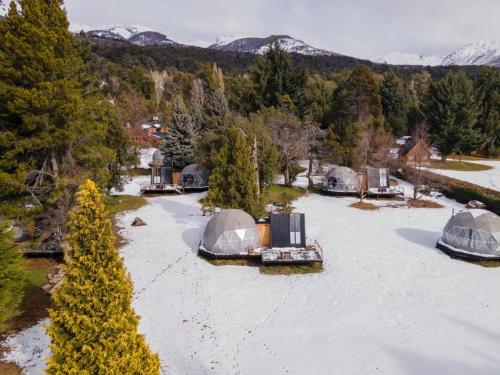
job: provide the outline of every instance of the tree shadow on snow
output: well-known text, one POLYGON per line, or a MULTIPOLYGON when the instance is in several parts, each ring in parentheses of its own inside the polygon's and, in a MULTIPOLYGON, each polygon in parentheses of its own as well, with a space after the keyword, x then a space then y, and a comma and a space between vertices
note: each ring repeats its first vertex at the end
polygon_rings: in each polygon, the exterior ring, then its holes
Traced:
MULTIPOLYGON (((175 200, 176 196, 172 196, 172 199, 161 199, 155 200, 154 204, 158 205, 164 210, 166 215, 170 215, 179 226, 182 231, 182 241, 190 248, 192 252, 197 254, 198 246, 200 240, 204 229, 210 217, 202 216, 201 205, 191 205, 179 202, 179 199, 175 200)), ((169 228, 165 226, 165 230, 169 230, 169 228)))
POLYGON ((437 359, 428 357, 422 354, 398 348, 389 347, 385 350, 391 357, 395 359, 399 366, 402 374, 409 375, 436 374, 442 375, 473 374, 492 375, 500 373, 500 364, 489 360, 481 365, 477 365, 477 361, 475 359, 472 364, 455 359, 441 357, 437 359))
POLYGON ((437 242, 440 237, 440 233, 436 232, 418 229, 410 228, 402 228, 394 230, 398 235, 406 240, 415 244, 421 245, 430 249, 436 250, 435 246, 437 242))

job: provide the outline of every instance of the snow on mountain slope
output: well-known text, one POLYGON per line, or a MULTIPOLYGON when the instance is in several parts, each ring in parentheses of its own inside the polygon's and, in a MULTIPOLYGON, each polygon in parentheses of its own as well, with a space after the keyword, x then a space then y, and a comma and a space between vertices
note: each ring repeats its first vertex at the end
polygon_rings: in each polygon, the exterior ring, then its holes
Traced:
POLYGON ((263 54, 269 49, 270 45, 277 41, 287 52, 292 52, 307 55, 336 55, 335 53, 325 50, 316 48, 300 40, 291 37, 287 35, 272 35, 264 38, 258 37, 219 37, 216 42, 208 48, 224 51, 253 53, 258 54, 263 54))
POLYGON ((432 66, 436 66, 441 65, 443 58, 439 56, 429 56, 407 53, 397 52, 395 51, 388 54, 383 57, 375 59, 375 62, 377 62, 394 65, 413 65, 432 66))
POLYGON ((373 61, 377 62, 395 65, 409 65, 440 66, 463 65, 490 65, 500 67, 500 42, 496 41, 477 41, 468 44, 456 50, 445 57, 436 56, 430 55, 430 56, 414 54, 410 53, 392 52, 381 58, 378 58, 373 61))
POLYGON ((443 59, 442 64, 446 66, 453 65, 492 65, 500 67, 500 42, 496 41, 477 41, 466 45, 450 54, 443 59))
POLYGON ((177 44, 177 43, 167 38, 166 35, 155 31, 149 27, 138 25, 125 26, 121 25, 110 25, 95 29, 84 25, 72 25, 71 30, 75 32, 79 32, 79 30, 83 30, 90 36, 104 38, 123 40, 129 41, 130 43, 142 46, 155 45, 168 45, 177 44))

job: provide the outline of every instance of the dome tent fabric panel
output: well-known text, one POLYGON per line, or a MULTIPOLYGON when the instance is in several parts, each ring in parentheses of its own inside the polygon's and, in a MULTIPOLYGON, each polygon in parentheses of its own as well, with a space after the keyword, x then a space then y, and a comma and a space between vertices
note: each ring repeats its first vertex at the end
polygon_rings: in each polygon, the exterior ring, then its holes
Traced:
POLYGON ((497 215, 490 213, 485 213, 475 218, 470 212, 460 212, 449 220, 443 231, 442 241, 455 249, 487 257, 496 256, 500 256, 500 219, 497 215))
POLYGON ((192 164, 187 166, 183 169, 180 177, 181 185, 186 188, 200 188, 208 186, 208 170, 204 167, 200 165, 196 164, 192 164))
POLYGON ((151 163, 149 165, 162 166, 164 162, 164 157, 161 151, 160 150, 156 150, 153 154, 151 163))
POLYGON ((341 192, 360 192, 360 181, 358 176, 356 172, 349 168, 345 167, 334 167, 326 174, 324 182, 324 188, 330 191, 341 192))
POLYGON ((203 237, 203 245, 207 250, 215 253, 228 254, 239 254, 249 250, 261 247, 257 226, 253 218, 248 214, 241 210, 231 209, 225 209, 210 219, 205 229, 203 237))

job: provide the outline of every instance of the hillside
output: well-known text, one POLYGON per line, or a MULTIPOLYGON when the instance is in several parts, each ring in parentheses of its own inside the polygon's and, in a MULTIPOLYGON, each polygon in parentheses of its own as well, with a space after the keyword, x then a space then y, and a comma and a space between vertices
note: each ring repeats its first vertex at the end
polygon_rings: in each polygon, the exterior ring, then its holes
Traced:
MULTIPOLYGON (((127 66, 136 65, 142 66, 148 69, 161 69, 172 67, 182 71, 193 72, 197 71, 202 64, 214 62, 228 74, 240 74, 248 72, 251 66, 255 62, 259 55, 253 53, 226 51, 218 49, 176 45, 151 45, 141 46, 135 45, 125 40, 112 39, 94 36, 85 38, 92 46, 93 52, 97 55, 118 64, 127 66)), ((389 69, 389 68, 407 77, 416 71, 427 70, 434 78, 441 78, 450 70, 464 70, 471 77, 476 77, 480 70, 480 66, 449 67, 439 66, 433 67, 429 66, 391 65, 376 63, 370 61, 342 55, 307 55, 296 53, 291 53, 291 57, 294 63, 305 67, 311 72, 329 76, 331 72, 343 69, 350 69, 360 64, 365 64, 375 71, 381 73, 389 69)))

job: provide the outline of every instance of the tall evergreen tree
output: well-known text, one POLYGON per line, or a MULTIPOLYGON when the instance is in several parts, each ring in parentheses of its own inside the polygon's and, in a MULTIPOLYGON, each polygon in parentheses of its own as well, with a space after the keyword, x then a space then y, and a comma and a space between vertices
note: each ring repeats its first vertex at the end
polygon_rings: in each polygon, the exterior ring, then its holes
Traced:
POLYGON ((183 101, 180 97, 176 97, 172 116, 171 127, 161 146, 161 148, 166 164, 172 166, 176 169, 181 169, 195 160, 195 153, 197 138, 198 134, 197 134, 193 120, 189 111, 185 106, 183 101))
POLYGON ((380 87, 382 111, 385 118, 391 129, 393 134, 398 137, 405 135, 407 132, 407 119, 409 103, 408 98, 403 80, 399 77, 390 69, 384 74, 384 79, 380 87))
POLYGON ((51 356, 48 361, 47 374, 159 374, 159 358, 151 353, 143 336, 137 333, 139 319, 132 309, 132 284, 117 250, 115 249, 111 223, 96 185, 88 179, 81 187, 77 195, 77 208, 71 213, 69 242, 72 249, 72 256, 65 267, 66 271, 65 279, 53 295, 54 308, 50 312, 51 322, 47 332, 51 340, 51 356))
POLYGON ((252 148, 247 137, 240 128, 225 128, 225 134, 227 141, 224 145, 213 157, 212 161, 214 166, 209 179, 209 187, 207 201, 210 205, 223 208, 234 208, 241 209, 255 217, 259 217, 262 212, 262 207, 256 183, 254 167, 252 160, 252 148))
POLYGON ((5 223, 0 223, 0 332, 5 322, 17 309, 22 301, 24 294, 24 290, 26 279, 26 272, 24 266, 24 261, 20 252, 14 242, 12 232, 5 223))
POLYGON ((269 49, 264 56, 259 57, 257 62, 252 69, 252 77, 258 100, 264 107, 277 107, 286 106, 291 102, 295 106, 299 106, 302 101, 303 90, 306 84, 307 78, 306 72, 302 69, 294 67, 288 53, 276 41, 269 49))
POLYGON ((362 143, 367 144, 369 140, 363 141, 366 134, 370 134, 370 130, 380 126, 382 112, 379 82, 368 66, 359 65, 347 76, 341 77, 337 87, 333 92, 330 113, 327 117, 331 128, 327 135, 327 141, 334 150, 337 157, 337 162, 341 162, 350 167, 356 166, 359 162, 360 149, 365 148, 362 143))
POLYGON ((6 18, 0 24, 0 96, 1 129, 0 154, 0 183, 15 190, 22 187, 23 170, 40 169, 44 163, 49 166, 51 173, 57 177, 66 173, 65 166, 77 133, 76 127, 78 116, 81 112, 81 88, 78 77, 83 67, 73 35, 68 31, 68 22, 60 0, 20 0, 21 11, 13 1, 6 18))
POLYGON ((68 23, 62 0, 22 0, 17 3, 13 2, 6 17, 0 24, 0 185, 0 196, 21 194, 25 188, 25 179, 28 172, 42 172, 51 175, 56 184, 50 185, 51 192, 39 202, 59 202, 60 194, 68 185, 76 186, 86 177, 92 177, 102 186, 119 186, 129 144, 123 132, 119 134, 118 125, 108 109, 95 75, 84 63, 82 57, 91 60, 90 49, 84 49, 68 30, 68 23), (106 136, 112 133, 115 140, 120 134, 121 141, 109 143, 106 136))
POLYGON ((477 81, 477 88, 478 94, 481 100, 481 112, 478 120, 478 124, 484 136, 484 145, 483 145, 488 156, 496 156, 497 148, 500 147, 500 71, 497 69, 486 67, 481 70, 481 71, 477 81))
POLYGON ((432 83, 430 87, 428 100, 426 108, 426 114, 429 126, 429 131, 432 141, 442 154, 443 160, 452 153, 457 152, 467 152, 479 147, 483 141, 483 137, 477 125, 477 122, 480 111, 480 105, 472 82, 467 78, 463 72, 449 72, 442 80, 432 83))

